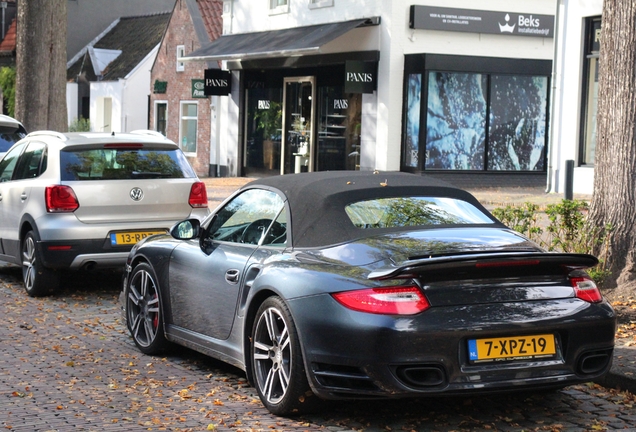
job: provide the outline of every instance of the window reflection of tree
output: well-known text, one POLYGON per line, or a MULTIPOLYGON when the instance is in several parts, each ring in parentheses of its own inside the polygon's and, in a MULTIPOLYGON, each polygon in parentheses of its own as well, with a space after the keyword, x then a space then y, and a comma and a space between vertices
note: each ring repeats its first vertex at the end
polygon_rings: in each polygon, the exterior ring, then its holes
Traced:
POLYGON ((113 175, 109 178, 132 178, 134 172, 138 175, 150 174, 166 178, 183 178, 184 174, 178 162, 171 157, 170 153, 154 151, 107 151, 100 150, 96 151, 71 152, 63 158, 68 161, 64 169, 75 179, 100 179, 104 177, 106 172, 118 172, 117 175, 113 175))
POLYGON ((426 225, 455 224, 462 222, 459 218, 440 208, 434 202, 425 200, 406 198, 393 199, 386 209, 383 219, 380 223, 382 227, 396 227, 426 225))
POLYGON ((442 208, 436 201, 419 198, 404 197, 400 198, 381 199, 348 205, 346 210, 354 225, 360 228, 381 228, 434 225, 469 223, 465 219, 442 208))

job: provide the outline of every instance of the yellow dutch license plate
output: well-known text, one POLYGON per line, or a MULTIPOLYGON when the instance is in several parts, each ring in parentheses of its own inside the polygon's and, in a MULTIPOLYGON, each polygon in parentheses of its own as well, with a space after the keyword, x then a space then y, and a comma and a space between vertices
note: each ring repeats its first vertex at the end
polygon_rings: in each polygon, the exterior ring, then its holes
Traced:
POLYGON ((110 233, 111 245, 132 245, 149 236, 157 234, 163 234, 167 232, 164 230, 155 230, 151 231, 122 232, 110 233))
POLYGON ((556 348, 555 339, 553 334, 541 334, 528 336, 479 339, 472 339, 468 341, 469 356, 469 360, 473 362, 504 360, 513 360, 528 359, 552 356, 556 354, 556 348))

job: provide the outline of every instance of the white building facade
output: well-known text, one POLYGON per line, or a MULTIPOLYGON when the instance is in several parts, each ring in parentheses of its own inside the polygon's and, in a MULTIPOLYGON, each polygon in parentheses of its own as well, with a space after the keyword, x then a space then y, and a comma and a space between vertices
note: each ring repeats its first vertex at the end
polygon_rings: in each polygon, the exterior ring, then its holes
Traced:
MULTIPOLYGON (((477 3, 465 0, 430 1, 420 0, 224 0, 223 19, 224 35, 206 47, 184 55, 188 61, 221 61, 231 85, 219 98, 219 143, 210 164, 222 166, 223 175, 270 175, 311 171, 352 169, 402 171, 433 174, 460 185, 545 184, 549 167, 549 149, 556 0, 520 1, 487 0, 477 3)), ((223 71, 205 77, 211 88, 223 79, 223 71)))
POLYGON ((128 132, 140 129, 148 129, 148 116, 147 101, 151 86, 150 71, 159 47, 157 46, 131 71, 125 77, 110 81, 96 81, 90 82, 90 122, 93 131, 108 132, 128 132))
POLYGON ((556 59, 557 71, 555 82, 555 112, 553 136, 552 159, 549 181, 549 189, 553 192, 563 192, 566 187, 566 169, 567 161, 574 161, 572 189, 574 193, 593 194, 594 164, 596 141, 596 114, 598 91, 598 65, 601 31, 602 0, 583 0, 575 2, 564 0, 559 0, 556 59))

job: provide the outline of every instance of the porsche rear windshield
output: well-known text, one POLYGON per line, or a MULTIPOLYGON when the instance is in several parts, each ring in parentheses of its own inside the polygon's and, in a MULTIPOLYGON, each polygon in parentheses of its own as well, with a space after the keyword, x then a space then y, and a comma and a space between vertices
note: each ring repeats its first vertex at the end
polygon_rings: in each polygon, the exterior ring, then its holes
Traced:
POLYGON ((478 224, 490 224, 495 222, 471 203, 457 199, 441 197, 395 197, 393 198, 383 198, 357 202, 350 204, 345 207, 346 212, 352 223, 357 227, 363 229, 418 226, 478 224))
POLYGON ((79 180, 136 179, 169 178, 192 178, 196 176, 193 170, 180 150, 163 148, 159 149, 109 148, 100 148, 96 149, 68 150, 60 152, 60 164, 62 180, 74 181, 79 180))

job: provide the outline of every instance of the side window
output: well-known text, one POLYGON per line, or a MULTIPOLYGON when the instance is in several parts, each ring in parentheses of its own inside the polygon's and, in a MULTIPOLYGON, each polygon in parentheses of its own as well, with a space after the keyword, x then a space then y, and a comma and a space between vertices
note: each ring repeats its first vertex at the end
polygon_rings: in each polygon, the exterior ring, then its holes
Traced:
POLYGON ((237 196, 220 210, 208 230, 207 237, 211 240, 259 245, 264 244, 278 245, 285 244, 287 226, 283 199, 274 192, 260 189, 250 189, 237 196))
POLYGON ((269 15, 273 15, 285 13, 288 13, 290 9, 289 8, 289 0, 269 0, 269 15))
POLYGON ((39 176, 46 167, 46 165, 41 163, 46 161, 46 145, 40 142, 31 142, 20 158, 14 178, 16 180, 34 178, 39 176))
POLYGON ((198 119, 198 106, 196 102, 181 102, 181 109, 180 134, 180 144, 183 152, 188 153, 196 153, 197 149, 198 119))
POLYGON ((155 130, 161 133, 162 135, 167 136, 167 102, 161 101, 155 101, 155 130))
POLYGON ((19 145, 15 147, 9 152, 5 156, 0 162, 0 182, 4 182, 12 180, 14 171, 20 155, 24 149, 26 145, 26 143, 19 145))
POLYGON ((184 45, 178 45, 176 51, 176 59, 177 57, 176 66, 176 72, 180 72, 185 70, 185 67, 184 62, 182 62, 177 59, 182 58, 185 56, 185 49, 184 45))
POLYGON ((310 0, 309 3, 309 9, 314 9, 326 7, 332 7, 334 4, 334 0, 310 0))

